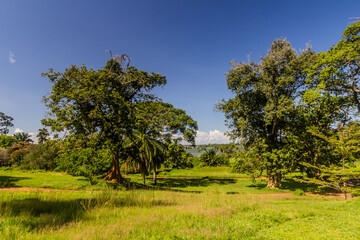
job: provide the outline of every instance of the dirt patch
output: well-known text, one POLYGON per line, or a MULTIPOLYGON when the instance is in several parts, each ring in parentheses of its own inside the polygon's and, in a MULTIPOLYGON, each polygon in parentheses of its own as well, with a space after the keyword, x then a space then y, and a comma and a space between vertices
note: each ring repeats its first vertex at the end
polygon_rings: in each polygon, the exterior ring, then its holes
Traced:
MULTIPOLYGON (((318 199, 344 199, 344 195, 341 193, 322 193, 306 192, 306 196, 296 196, 292 194, 294 193, 289 192, 287 193, 270 193, 252 194, 254 195, 261 196, 265 196, 269 197, 282 199, 285 198, 303 198, 307 196, 318 197, 320 198, 318 199)), ((348 195, 348 199, 351 199, 351 196, 348 195)))

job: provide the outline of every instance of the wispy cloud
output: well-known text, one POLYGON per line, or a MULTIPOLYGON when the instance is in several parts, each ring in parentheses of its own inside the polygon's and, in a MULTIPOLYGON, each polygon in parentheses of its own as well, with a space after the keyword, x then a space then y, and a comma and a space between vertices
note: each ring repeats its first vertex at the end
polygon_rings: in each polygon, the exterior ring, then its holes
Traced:
POLYGON ((10 51, 9 54, 9 63, 14 64, 16 62, 14 53, 10 51))

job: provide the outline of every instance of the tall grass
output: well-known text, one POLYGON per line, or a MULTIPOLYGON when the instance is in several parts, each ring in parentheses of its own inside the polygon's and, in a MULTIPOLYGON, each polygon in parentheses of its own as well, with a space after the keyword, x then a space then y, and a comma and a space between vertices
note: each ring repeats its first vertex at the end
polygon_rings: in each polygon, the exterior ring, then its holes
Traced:
POLYGON ((298 197, 289 196, 281 199, 262 195, 247 194, 237 195, 230 195, 222 193, 204 193, 200 194, 159 191, 140 190, 136 191, 73 192, 51 193, 3 193, 0 198, 0 239, 360 239, 360 231, 358 224, 360 217, 360 201, 356 199, 348 201, 298 197))

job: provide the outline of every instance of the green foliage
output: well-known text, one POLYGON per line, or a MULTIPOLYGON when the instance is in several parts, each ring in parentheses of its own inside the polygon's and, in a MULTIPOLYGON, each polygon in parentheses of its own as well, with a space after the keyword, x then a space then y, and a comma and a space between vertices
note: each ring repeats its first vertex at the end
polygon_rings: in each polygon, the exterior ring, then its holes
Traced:
POLYGON ((104 174, 109 168, 111 164, 112 156, 110 149, 99 149, 99 150, 89 147, 73 151, 71 150, 66 150, 62 153, 56 158, 56 166, 57 164, 56 170, 65 172, 73 175, 84 176, 88 177, 90 175, 97 175, 104 174))
POLYGON ((14 136, 17 142, 26 142, 31 143, 34 141, 31 139, 31 135, 29 133, 23 132, 18 132, 20 133, 15 133, 14 136))
POLYGON ((36 144, 30 146, 28 150, 29 150, 29 152, 24 158, 21 162, 21 166, 20 167, 24 169, 45 169, 46 171, 50 170, 54 170, 56 167, 56 160, 55 160, 58 156, 59 150, 60 150, 58 145, 59 144, 54 141, 52 142, 48 142, 45 144, 36 144))
POLYGON ((154 174, 154 184, 156 184, 156 169, 159 168, 165 159, 166 153, 166 146, 162 142, 158 140, 153 138, 146 133, 145 129, 142 129, 142 131, 133 131, 131 136, 128 140, 129 144, 127 145, 127 149, 131 151, 128 157, 128 161, 131 161, 137 165, 143 177, 143 183, 145 186, 145 177, 152 169, 154 174))
POLYGON ((299 189, 298 189, 294 191, 293 195, 296 196, 306 196, 306 194, 303 190, 299 189))
POLYGON ((170 169, 177 169, 192 168, 193 166, 193 158, 194 158, 192 154, 186 152, 183 146, 175 143, 172 143, 168 145, 166 159, 164 163, 164 167, 170 169))
POLYGON ((215 149, 210 148, 212 149, 207 150, 204 152, 199 156, 200 166, 228 166, 229 164, 229 159, 225 157, 220 154, 217 154, 215 149))
POLYGON ((308 131, 318 137, 323 139, 328 142, 331 149, 331 154, 337 158, 337 164, 340 165, 345 166, 345 163, 353 163, 359 158, 360 148, 360 127, 359 122, 354 122, 345 127, 339 126, 338 127, 335 132, 329 132, 325 135, 326 134, 320 132, 317 128, 313 128, 308 131))
MULTIPOLYGON (((72 134, 79 136, 85 136, 85 142, 91 137, 96 134, 98 144, 111 150, 113 157, 113 164, 106 178, 110 180, 122 181, 119 159, 124 147, 124 140, 126 136, 135 126, 135 119, 136 111, 134 104, 138 102, 154 99, 151 91, 154 87, 163 85, 167 82, 165 77, 155 73, 149 73, 129 65, 129 58, 124 54, 109 60, 104 67, 96 71, 92 69, 87 69, 85 66, 77 67, 73 65, 66 69, 63 73, 54 72, 51 68, 48 73, 44 73, 43 76, 48 77, 53 84, 51 92, 48 96, 44 97, 44 102, 46 106, 50 111, 48 117, 42 121, 44 126, 50 126, 52 131, 63 131, 67 130, 72 134)), ((73 159, 77 159, 81 156, 74 156, 73 159)), ((83 153, 86 155, 93 155, 89 153, 83 153)))
POLYGON ((311 177, 296 178, 297 181, 305 183, 316 184, 321 188, 326 189, 330 188, 335 190, 344 194, 344 199, 347 200, 347 194, 358 189, 353 185, 351 180, 355 179, 357 184, 360 177, 360 171, 356 170, 350 168, 345 166, 341 167, 334 165, 328 167, 323 165, 319 166, 314 166, 306 163, 302 163, 308 167, 316 168, 320 174, 318 176, 310 178, 311 177))
POLYGON ((318 59, 309 72, 310 76, 309 82, 316 86, 322 86, 325 90, 334 95, 342 95, 347 97, 360 112, 360 99, 358 95, 360 91, 360 54, 359 56, 360 49, 360 21, 348 26, 343 33, 342 38, 336 45, 332 47, 326 52, 318 54, 318 59))
POLYGON ((38 132, 37 136, 38 138, 38 143, 41 144, 45 143, 47 140, 47 139, 49 136, 50 135, 47 129, 45 128, 41 128, 43 129, 39 129, 38 132))
POLYGON ((234 158, 234 162, 231 166, 232 172, 238 173, 242 173, 251 174, 252 178, 254 179, 261 176, 264 170, 264 167, 259 154, 255 149, 249 149, 247 150, 242 150, 238 151, 234 158))
MULTIPOLYGON (((167 151, 166 143, 170 143, 173 136, 179 134, 181 134, 185 140, 193 144, 195 143, 195 138, 197 127, 197 123, 189 116, 183 110, 174 108, 171 104, 164 103, 159 101, 143 101, 135 104, 134 105, 136 113, 135 123, 135 127, 128 136, 126 146, 130 149, 126 164, 127 166, 132 165, 134 169, 139 169, 143 176, 144 182, 145 184, 145 177, 151 170, 153 171, 154 185, 156 182, 156 171, 166 159, 167 151)), ((181 159, 183 163, 187 163, 188 158, 186 155, 181 159)), ((180 159, 169 159, 179 162, 180 159)))
POLYGON ((298 55, 287 40, 283 39, 273 41, 267 55, 261 59, 261 63, 238 63, 234 62, 227 76, 227 81, 228 87, 236 96, 228 100, 224 100, 217 105, 217 109, 225 113, 226 123, 233 130, 229 133, 233 139, 241 139, 244 145, 245 151, 252 147, 252 151, 256 151, 262 164, 255 164, 266 169, 269 180, 269 187, 281 187, 280 180, 286 172, 291 167, 293 158, 293 149, 288 146, 288 143, 292 141, 292 134, 296 129, 297 114, 296 103, 296 99, 300 94, 300 89, 304 86, 306 79, 306 74, 305 69, 309 66, 315 53, 309 48, 298 55))
POLYGON ((0 134, 4 134, 4 135, 8 134, 9 130, 8 131, 8 127, 13 127, 13 122, 12 124, 13 118, 9 116, 8 116, 1 112, 0 113, 0 134))
POLYGON ((29 148, 31 144, 27 142, 18 142, 14 144, 8 149, 11 159, 10 162, 13 167, 17 167, 21 165, 22 161, 24 158, 29 152, 29 148))
POLYGON ((197 122, 192 119, 184 110, 175 108, 173 105, 159 101, 142 101, 134 104, 134 111, 136 111, 136 115, 135 124, 136 122, 135 130, 145 132, 150 138, 161 140, 162 142, 166 142, 170 143, 173 136, 177 135, 181 135, 183 140, 187 141, 193 145, 195 144, 195 139, 197 128, 198 130, 197 122))
POLYGON ((3 148, 7 148, 11 146, 12 144, 16 142, 16 138, 12 136, 4 135, 0 135, 0 147, 3 148))

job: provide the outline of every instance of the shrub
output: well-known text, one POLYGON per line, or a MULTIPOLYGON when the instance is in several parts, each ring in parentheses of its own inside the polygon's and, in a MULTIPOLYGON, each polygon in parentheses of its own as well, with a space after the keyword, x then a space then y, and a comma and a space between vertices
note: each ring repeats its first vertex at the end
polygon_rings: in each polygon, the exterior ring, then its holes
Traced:
POLYGON ((251 150, 251 149, 249 150, 241 150, 236 153, 232 160, 233 162, 231 168, 232 166, 232 172, 239 173, 247 173, 252 175, 255 177, 256 175, 260 176, 262 173, 262 169, 263 169, 260 161, 256 161, 259 157, 257 153, 257 152, 251 150))
POLYGON ((294 196, 306 196, 306 194, 303 190, 299 189, 296 189, 293 193, 294 196))
POLYGON ((56 170, 66 172, 73 175, 79 175, 87 177, 91 174, 93 175, 97 175, 105 173, 111 166, 112 156, 111 152, 107 149, 103 149, 97 150, 93 148, 84 148, 79 150, 69 151, 63 153, 56 158, 56 162, 57 166, 56 170))
POLYGON ((10 161, 11 165, 16 167, 21 165, 21 163, 24 158, 29 152, 29 148, 31 144, 27 142, 17 142, 19 143, 14 143, 8 150, 11 159, 10 161))
POLYGON ((173 144, 169 144, 165 162, 164 163, 164 167, 167 168, 173 169, 174 168, 179 169, 188 168, 192 168, 193 166, 193 156, 191 153, 187 153, 184 148, 183 146, 177 144, 171 143, 173 144))
POLYGON ((21 162, 21 168, 28 169, 45 169, 46 171, 55 169, 56 165, 55 159, 58 156, 59 148, 57 144, 53 144, 52 145, 50 141, 48 143, 44 144, 31 145, 29 148, 29 153, 25 156, 21 162))
POLYGON ((5 135, 0 135, 0 148, 7 148, 11 146, 12 144, 16 142, 16 138, 11 136, 5 135))
POLYGON ((215 150, 214 149, 210 149, 206 151, 199 156, 200 164, 200 166, 228 166, 229 164, 229 159, 226 157, 220 154, 217 154, 215 150))

